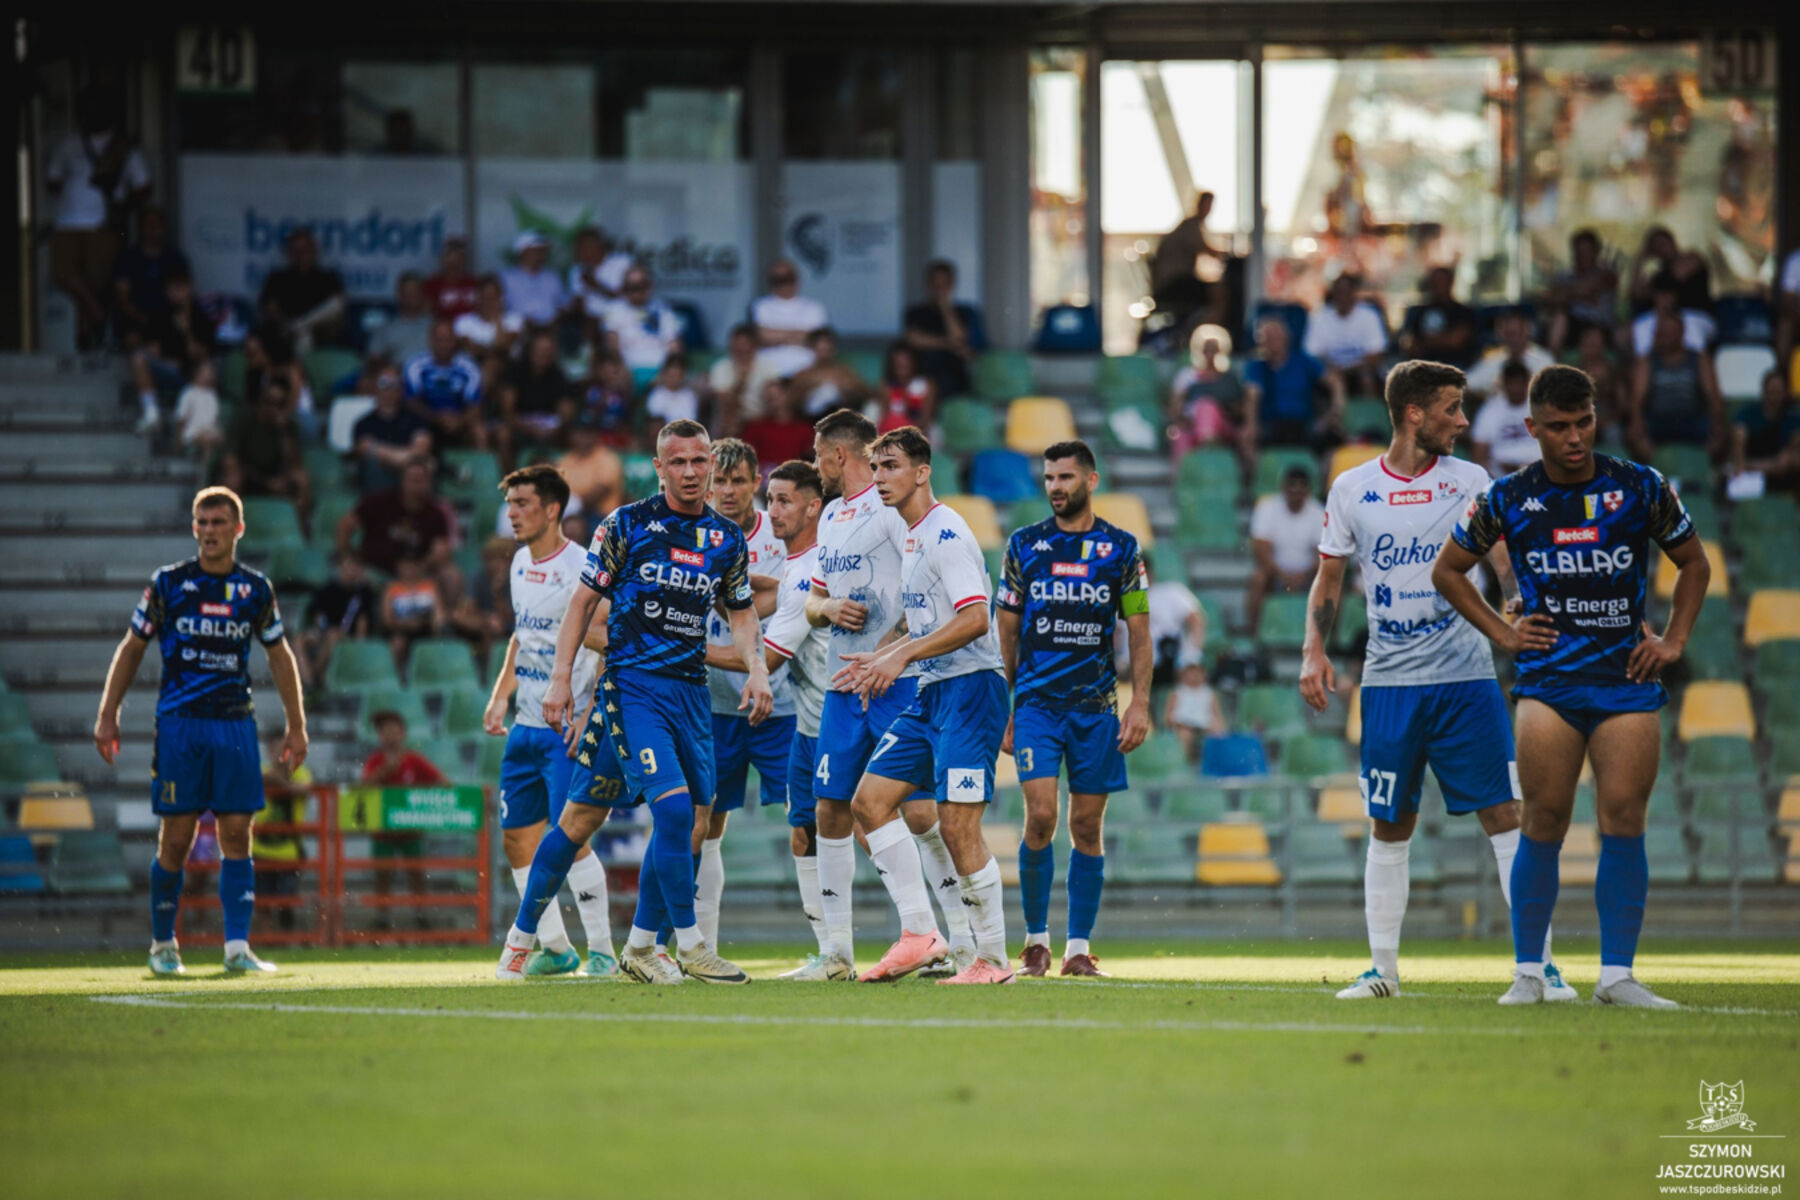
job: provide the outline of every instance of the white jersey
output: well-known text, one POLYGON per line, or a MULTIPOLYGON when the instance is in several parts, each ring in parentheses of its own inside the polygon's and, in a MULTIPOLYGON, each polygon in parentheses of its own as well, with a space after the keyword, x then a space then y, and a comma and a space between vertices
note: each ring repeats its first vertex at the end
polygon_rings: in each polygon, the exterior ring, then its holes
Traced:
POLYGON ((1358 557, 1367 604, 1369 637, 1362 684, 1370 686, 1414 686, 1496 678, 1488 639, 1462 618, 1430 583, 1435 560, 1470 500, 1488 488, 1488 474, 1476 464, 1450 457, 1439 457, 1420 475, 1410 480, 1394 474, 1380 457, 1341 473, 1330 489, 1320 552, 1327 557, 1358 557))
MULTIPOLYGON (((829 660, 840 663, 843 654, 876 651, 903 618, 900 601, 901 560, 908 534, 905 519, 882 502, 872 483, 854 496, 837 498, 824 507, 818 529, 818 557, 811 584, 827 589, 829 597, 851 599, 868 607, 862 630, 852 633, 835 625, 830 627, 829 660)), ((908 666, 903 676, 918 676, 918 665, 908 666)))
MULTIPOLYGON (((541 709, 554 666, 558 633, 570 599, 586 566, 586 550, 572 540, 546 559, 535 561, 528 546, 519 547, 511 565, 510 588, 515 621, 516 722, 530 727, 547 727, 541 709)), ((599 665, 599 655, 585 647, 578 650, 572 671, 571 690, 579 716, 592 694, 599 665)))
POLYGON ((776 678, 785 679, 792 690, 799 734, 810 737, 818 737, 824 699, 832 672, 829 656, 831 637, 828 629, 812 627, 805 614, 806 602, 810 596, 818 555, 817 543, 787 561, 777 610, 765 627, 765 645, 788 660, 787 672, 778 672, 776 678))
MULTIPOLYGON (((767 576, 777 580, 782 579, 786 555, 785 544, 774 535, 771 523, 765 512, 757 510, 755 526, 746 533, 746 551, 750 575, 767 576)), ((743 689, 748 681, 747 673, 708 666, 707 675, 712 710, 715 714, 734 715, 747 718, 747 712, 739 709, 743 689)), ((730 647, 733 643, 729 621, 715 606, 707 615, 707 645, 730 647)), ((794 700, 786 679, 770 679, 774 704, 771 716, 787 716, 794 714, 794 700)), ((764 620, 761 627, 766 632, 770 621, 764 620)))
MULTIPOLYGON (((925 637, 948 624, 957 612, 974 604, 984 605, 984 616, 993 591, 985 561, 968 523, 955 510, 939 502, 907 531, 902 570, 902 600, 909 633, 916 639, 925 637)), ((1002 671, 1002 662, 990 615, 987 630, 975 640, 944 655, 918 661, 921 687, 949 678, 987 670, 1002 671)))

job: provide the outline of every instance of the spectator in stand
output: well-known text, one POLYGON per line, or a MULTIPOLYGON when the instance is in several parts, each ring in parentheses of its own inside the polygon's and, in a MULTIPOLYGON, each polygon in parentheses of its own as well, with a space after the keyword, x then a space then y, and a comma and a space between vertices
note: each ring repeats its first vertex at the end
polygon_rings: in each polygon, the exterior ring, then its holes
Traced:
POLYGON ((222 410, 216 387, 216 371, 210 361, 203 361, 195 370, 193 380, 179 395, 175 415, 176 429, 181 448, 203 466, 222 443, 223 432, 221 424, 222 410))
POLYGON ((475 310, 479 280, 468 271, 467 240, 458 234, 445 239, 439 258, 439 269, 423 282, 433 316, 454 321, 465 314, 475 310))
POLYGON ((1678 309, 1709 314, 1712 310, 1709 267, 1701 254, 1680 249, 1672 233, 1666 227, 1656 226, 1647 231, 1639 250, 1631 265, 1629 289, 1633 315, 1640 315, 1653 307, 1657 277, 1667 274, 1676 284, 1678 309))
POLYGON ((360 488, 366 494, 393 488, 398 484, 401 473, 410 461, 431 451, 431 432, 425 416, 404 402, 401 377, 396 369, 389 367, 379 372, 374 382, 375 407, 358 419, 352 428, 351 439, 357 465, 360 488))
MULTIPOLYGON (((420 752, 408 746, 408 728, 402 715, 392 710, 374 712, 371 719, 378 737, 378 748, 365 760, 360 775, 361 784, 385 787, 441 786, 450 782, 441 770, 420 752)), ((416 833, 377 832, 371 835, 371 857, 378 859, 416 859, 423 855, 423 835, 416 833)), ((395 870, 380 866, 374 872, 374 892, 383 899, 391 895, 395 870)), ((414 895, 427 892, 427 876, 421 868, 407 868, 409 885, 414 895)), ((384 906, 376 908, 375 928, 385 930, 392 927, 391 909, 384 906)), ((421 930, 430 926, 426 912, 419 911, 414 920, 421 930)))
MULTIPOLYGON (((1168 685, 1176 679, 1178 663, 1203 657, 1207 633, 1207 620, 1201 603, 1186 583, 1177 579, 1153 580, 1147 596, 1150 606, 1150 634, 1155 653, 1153 680, 1158 687, 1168 685)), ((1115 641, 1123 645, 1124 635, 1122 629, 1115 641)))
POLYGON ((214 325, 193 299, 192 284, 185 271, 166 278, 164 303, 153 315, 144 340, 132 356, 132 371, 142 410, 137 432, 148 436, 161 428, 159 401, 164 391, 176 397, 215 350, 214 325))
POLYGON ((664 424, 680 420, 697 421, 700 413, 699 398, 688 379, 688 362, 684 354, 676 352, 669 355, 654 378, 654 385, 645 398, 645 440, 654 446, 658 433, 664 424))
POLYGON ((1319 562, 1319 544, 1324 521, 1324 507, 1313 493, 1313 473, 1303 466, 1291 466, 1283 473, 1280 493, 1262 497, 1255 506, 1249 526, 1254 565, 1246 594, 1246 618, 1249 632, 1253 637, 1258 632, 1265 599, 1271 593, 1305 594, 1310 587, 1319 562))
POLYGON ((399 276, 396 288, 396 315, 376 330, 369 339, 368 348, 371 353, 380 354, 399 364, 404 364, 426 352, 434 319, 422 279, 416 272, 406 271, 399 276))
POLYGON ((1732 431, 1734 475, 1752 471, 1761 474, 1768 490, 1800 491, 1800 412, 1795 409, 1788 381, 1779 367, 1765 373, 1762 381, 1759 404, 1739 411, 1732 431))
POLYGON ((758 415, 760 400, 756 387, 757 338, 754 326, 739 323, 730 330, 726 354, 713 364, 707 378, 707 394, 712 407, 710 427, 717 436, 737 436, 744 422, 758 415))
POLYGON ((279 377, 266 380, 255 405, 235 422, 226 442, 220 468, 220 483, 243 496, 276 496, 292 499, 303 525, 309 517, 311 502, 311 483, 304 464, 300 430, 291 413, 287 386, 279 377))
POLYGON ((167 281, 174 276, 190 277, 188 258, 167 240, 167 213, 157 205, 143 208, 139 221, 139 242, 122 250, 116 258, 113 270, 113 298, 117 314, 117 332, 120 342, 128 349, 141 345, 149 335, 155 317, 167 307, 167 281))
POLYGON ((1598 328, 1605 340, 1611 341, 1617 321, 1619 275, 1614 266, 1603 258, 1603 246, 1598 234, 1592 229, 1582 229, 1572 235, 1570 241, 1572 264, 1570 269, 1556 275, 1551 292, 1551 304, 1554 311, 1549 336, 1550 350, 1559 356, 1567 346, 1579 343, 1585 329, 1598 328))
POLYGON ((635 262, 630 255, 618 250, 605 230, 597 227, 584 227, 575 233, 572 246, 574 259, 567 273, 566 290, 572 302, 591 320, 603 322, 603 309, 621 295, 627 272, 635 262))
POLYGON ((935 383, 939 396, 952 397, 966 394, 971 390, 970 367, 977 355, 988 347, 981 311, 974 305, 955 301, 957 274, 955 264, 941 258, 928 263, 925 272, 925 300, 906 309, 903 320, 904 339, 920 354, 920 370, 935 383))
POLYGON ((1455 274, 1450 266, 1435 266, 1425 276, 1423 302, 1410 309, 1398 340, 1401 350, 1407 357, 1440 362, 1466 369, 1475 361, 1478 348, 1478 324, 1475 311, 1453 298, 1455 274))
POLYGON ((459 352, 452 322, 438 318, 430 324, 426 350, 404 362, 405 395, 413 412, 429 426, 438 446, 453 445, 486 449, 486 430, 482 418, 482 371, 472 358, 459 352))
POLYGON ((1500 391, 1483 402, 1470 427, 1473 460, 1497 478, 1541 459, 1541 448, 1526 423, 1530 413, 1528 398, 1532 371, 1518 360, 1508 360, 1500 371, 1500 391))
MULTIPOLYGON (((929 432, 934 424, 938 397, 936 384, 920 370, 917 352, 903 340, 889 344, 884 358, 881 384, 885 395, 885 402, 878 429, 882 433, 910 425, 929 432)), ((792 456, 767 460, 777 465, 792 456)))
POLYGON ((1200 325, 1190 338, 1190 363, 1175 374, 1168 399, 1169 436, 1175 460, 1197 446, 1216 443, 1230 447, 1237 455, 1246 478, 1252 469, 1257 437, 1256 412, 1247 401, 1248 390, 1230 360, 1230 335, 1219 325, 1200 325))
POLYGON ((1260 444, 1320 447, 1330 440, 1332 429, 1340 427, 1346 401, 1342 374, 1328 371, 1310 355, 1292 349, 1290 330, 1280 317, 1267 317, 1257 325, 1258 354, 1244 369, 1246 428, 1255 430, 1260 444), (1325 384, 1330 404, 1323 414, 1318 410, 1318 386, 1325 384))
POLYGON ((570 429, 570 448, 556 463, 590 525, 608 515, 624 500, 623 462, 617 451, 603 440, 604 420, 599 411, 585 408, 576 418, 570 429))
POLYGON ((630 371, 616 354, 601 351, 593 355, 588 378, 578 406, 579 415, 590 417, 599 442, 616 450, 628 450, 636 441, 637 416, 634 407, 635 394, 630 371))
POLYGON ((789 381, 776 378, 765 383, 764 414, 743 426, 742 439, 756 451, 759 462, 768 465, 769 470, 790 459, 810 460, 813 447, 813 422, 801 416, 795 390, 789 381))
POLYGON ((1309 313, 1304 343, 1307 355, 1323 364, 1328 372, 1345 378, 1348 386, 1355 386, 1359 395, 1374 396, 1381 394, 1382 361, 1387 349, 1387 332, 1381 315, 1376 308, 1359 297, 1360 277, 1345 270, 1334 279, 1326 295, 1326 302, 1309 313))
POLYGON ((483 367, 483 392, 490 396, 496 393, 503 370, 512 359, 519 339, 525 328, 524 317, 506 310, 504 287, 497 275, 487 274, 480 278, 475 309, 456 318, 453 328, 461 348, 483 367))
POLYGON ((340 521, 335 535, 338 554, 350 553, 358 530, 362 534, 358 554, 364 564, 388 574, 394 574, 401 558, 419 559, 431 574, 442 573, 451 563, 454 516, 434 492, 434 463, 422 454, 406 461, 397 487, 366 495, 340 521))
POLYGON ((1775 346, 1778 364, 1784 370, 1795 370, 1794 357, 1796 346, 1800 341, 1800 247, 1789 252, 1781 270, 1773 306, 1776 316, 1776 335, 1775 346))
POLYGON ((847 364, 837 358, 836 332, 827 326, 815 330, 807 336, 806 346, 812 357, 811 365, 791 377, 790 383, 793 393, 800 401, 803 413, 815 422, 829 412, 844 408, 861 408, 874 394, 874 389, 847 364))
POLYGON ((424 562, 409 555, 398 560, 395 577, 384 590, 382 600, 382 626, 389 640, 390 651, 398 665, 407 661, 412 643, 420 638, 437 636, 447 625, 447 613, 436 582, 427 575, 424 562))
POLYGON ((512 559, 519 546, 510 536, 510 523, 506 523, 509 534, 491 536, 482 544, 481 567, 466 582, 449 616, 450 629, 457 635, 471 642, 479 661, 486 661, 489 648, 496 642, 504 642, 512 633, 514 625, 510 585, 512 559))
POLYGON ((553 329, 569 302, 562 284, 553 270, 549 269, 550 243, 541 233, 529 231, 518 235, 513 245, 516 265, 502 272, 507 312, 518 314, 531 330, 553 329))
POLYGON ((1626 376, 1617 363, 1609 330, 1597 324, 1585 324, 1576 341, 1576 366, 1592 379, 1596 393, 1597 422, 1602 440, 1622 439, 1626 407, 1626 376))
POLYGON ((1185 759, 1191 764, 1199 763, 1202 742, 1208 737, 1224 736, 1228 729, 1223 710, 1212 687, 1208 684, 1203 660, 1194 655, 1179 663, 1177 683, 1168 695, 1163 716, 1165 727, 1173 729, 1181 743, 1185 759))
POLYGON ((1532 329, 1530 319, 1522 310, 1513 309, 1505 312, 1498 318, 1496 325, 1497 342, 1467 374, 1467 390, 1480 398, 1494 394, 1499 388, 1501 370, 1508 361, 1522 362, 1533 375, 1556 361, 1549 351, 1531 341, 1532 329))
POLYGON ((1171 317, 1173 335, 1178 338, 1203 322, 1218 324, 1228 321, 1232 301, 1223 282, 1228 252, 1211 244, 1204 227, 1216 199, 1211 191, 1201 191, 1196 198, 1196 209, 1160 239, 1150 261, 1151 290, 1156 310, 1171 317))
POLYGON ((1641 358, 1650 354, 1660 320, 1665 316, 1673 316, 1681 322, 1683 343, 1691 350, 1703 353, 1709 350, 1716 334, 1716 325, 1708 312, 1684 306, 1680 283, 1670 274, 1665 272, 1652 279, 1649 285, 1650 308, 1634 320, 1631 329, 1632 349, 1635 356, 1641 358))
POLYGON ((530 439, 559 445, 565 424, 574 414, 573 388, 560 366, 556 335, 548 329, 536 329, 530 335, 523 358, 508 365, 502 375, 499 391, 499 413, 493 441, 504 473, 513 470, 518 445, 530 439))
POLYGON ((1727 435, 1722 398, 1710 354, 1695 350, 1685 342, 1681 315, 1665 312, 1657 316, 1653 341, 1649 353, 1634 363, 1627 441, 1637 461, 1650 462, 1657 445, 1671 442, 1706 446, 1716 461, 1723 457, 1727 435))
POLYGON ((319 266, 317 241, 309 228, 302 226, 291 230, 285 244, 288 264, 271 272, 264 283, 258 303, 265 329, 278 331, 290 340, 297 353, 303 355, 317 345, 336 344, 341 333, 345 311, 345 289, 340 273, 319 266))
POLYGON ((670 356, 682 350, 680 318, 665 300, 653 295, 653 284, 649 271, 633 265, 624 274, 618 299, 607 302, 601 313, 606 349, 622 358, 633 374, 634 384, 642 390, 663 370, 670 356))
POLYGON ((90 85, 77 95, 75 110, 77 130, 54 143, 45 166, 44 181, 55 208, 50 239, 50 273, 57 286, 70 296, 76 307, 78 349, 96 349, 105 338, 108 300, 120 230, 127 224, 129 209, 147 200, 152 182, 143 156, 117 126, 122 106, 115 91, 90 85))
POLYGON ((306 612, 305 623, 299 634, 297 659, 305 682, 310 684, 323 678, 332 656, 340 642, 346 638, 369 637, 375 627, 379 603, 374 591, 368 584, 365 569, 359 558, 352 552, 338 552, 334 576, 312 594, 306 612))
POLYGON ((824 304, 800 294, 798 270, 792 260, 778 259, 771 267, 768 276, 770 291, 751 303, 750 320, 757 333, 760 365, 776 376, 791 377, 811 365, 813 356, 807 345, 808 334, 830 324, 824 304))

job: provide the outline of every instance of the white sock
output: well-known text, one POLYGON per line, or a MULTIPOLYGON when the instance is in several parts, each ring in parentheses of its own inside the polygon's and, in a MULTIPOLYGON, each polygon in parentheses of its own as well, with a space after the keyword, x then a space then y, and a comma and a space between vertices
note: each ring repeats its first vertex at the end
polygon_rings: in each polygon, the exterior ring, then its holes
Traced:
MULTIPOLYGON (((1040 933, 1027 933, 1024 944, 1028 947, 1036 945, 1050 948, 1050 941, 1048 931, 1040 933)), ((1065 958, 1069 952, 1065 950, 1065 958)))
POLYGON ((579 918, 583 927, 588 951, 614 957, 614 948, 611 936, 607 878, 605 869, 597 856, 590 853, 575 861, 568 872, 567 881, 575 896, 579 918))
POLYGON ((509 928, 505 943, 508 949, 517 950, 529 950, 535 942, 535 935, 521 930, 516 925, 509 928))
POLYGON ((923 874, 916 842, 903 820, 895 819, 867 834, 868 852, 898 911, 903 932, 923 934, 938 932, 923 874))
POLYGON ((848 961, 854 962, 854 951, 852 925, 852 890, 855 868, 854 837, 832 838, 821 836, 817 838, 819 878, 821 887, 821 911, 825 925, 827 944, 848 961))
POLYGON ((1008 961, 1005 928, 1005 917, 1000 869, 996 860, 991 857, 976 873, 961 878, 961 895, 967 901, 977 949, 980 956, 995 965, 1004 968, 1008 961))
POLYGON ((159 416, 158 399, 157 394, 153 391, 145 391, 140 393, 140 402, 145 416, 159 416))
POLYGON ((1365 914, 1374 967, 1387 979, 1398 979, 1397 962, 1401 931, 1408 899, 1410 868, 1410 841, 1395 843, 1383 842, 1371 836, 1367 845, 1365 879, 1365 914))
POLYGON ((926 880, 935 895, 944 917, 944 922, 950 943, 953 947, 970 946, 973 942, 970 920, 961 899, 961 883, 959 873, 943 839, 939 824, 934 823, 925 833, 915 835, 926 880))
POLYGON ((721 854, 722 837, 703 839, 696 874, 696 894, 694 904, 697 923, 705 941, 717 950, 718 944, 718 924, 725 877, 721 854))
POLYGON ((1602 964, 1600 970, 1599 987, 1609 987, 1625 979, 1632 977, 1632 970, 1631 966, 1610 965, 1602 964))
MULTIPOLYGON (((560 908, 559 896, 553 896, 545 907, 538 921, 538 942, 543 948, 559 954, 572 951, 572 945, 567 935, 560 908)), ((512 868, 511 873, 522 900, 526 889, 530 872, 530 866, 512 868)))
MULTIPOLYGON (((1513 862, 1517 853, 1521 831, 1516 829, 1490 836, 1498 869, 1501 889, 1505 900, 1510 910, 1511 877, 1513 862)), ((1546 964, 1552 961, 1550 949, 1552 932, 1546 928, 1543 960, 1546 964)))
POLYGON ((151 952, 154 952, 165 949, 174 949, 178 948, 177 940, 173 938, 165 941, 160 941, 153 939, 150 948, 151 952))
POLYGON ((796 856, 794 860, 803 911, 817 940, 820 955, 829 953, 829 940, 826 929, 820 895, 820 875, 818 858, 814 856, 796 856))
POLYGON ((1078 955, 1091 955, 1089 939, 1069 938, 1066 944, 1063 957, 1065 961, 1078 955))
POLYGON ((690 952, 702 946, 705 941, 704 937, 698 925, 674 929, 678 948, 682 951, 690 952))
POLYGON ((233 939, 225 942, 223 950, 224 957, 229 958, 241 954, 249 954, 249 941, 242 939, 233 939))
POLYGON ((650 949, 656 945, 656 931, 643 929, 634 925, 629 930, 627 941, 627 949, 639 951, 650 949))
POLYGON ((1517 962, 1515 966, 1515 974, 1533 977, 1541 980, 1545 979, 1544 966, 1542 962, 1533 963, 1517 962))

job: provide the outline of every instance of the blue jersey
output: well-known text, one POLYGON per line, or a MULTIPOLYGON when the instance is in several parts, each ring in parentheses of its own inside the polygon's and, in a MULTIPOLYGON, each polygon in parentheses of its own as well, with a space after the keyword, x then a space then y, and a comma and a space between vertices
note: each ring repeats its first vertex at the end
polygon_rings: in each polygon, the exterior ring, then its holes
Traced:
POLYGON ((410 359, 404 366, 405 387, 408 396, 421 401, 433 411, 453 413, 478 403, 481 397, 481 369, 468 355, 458 353, 447 363, 439 363, 429 352, 410 359))
POLYGON ((1666 551, 1689 541, 1696 532, 1687 511, 1661 474, 1649 466, 1596 454, 1594 478, 1567 486, 1552 483, 1541 463, 1534 463, 1496 481, 1472 502, 1451 536, 1463 548, 1479 556, 1504 539, 1527 613, 1550 616, 1561 636, 1548 650, 1520 652, 1516 661, 1522 683, 1538 679, 1609 685, 1627 683, 1627 663, 1641 636, 1652 539, 1666 551))
POLYGON ((1091 712, 1113 711, 1116 698, 1113 638, 1117 617, 1148 613, 1148 580, 1134 535, 1096 517, 1091 530, 1065 533, 1052 518, 1013 532, 1007 547, 997 607, 1021 615, 1015 706, 1091 712))
POLYGON ((698 516, 676 513, 660 494, 615 510, 601 525, 589 550, 582 583, 610 598, 608 672, 629 668, 705 684, 706 618, 717 601, 732 610, 750 609, 752 602, 746 543, 742 529, 707 505, 698 516))
POLYGON ((205 572, 196 558, 156 570, 131 619, 130 630, 142 639, 158 641, 163 663, 157 714, 239 720, 253 714, 249 669, 250 644, 253 637, 267 646, 280 642, 285 635, 273 587, 264 575, 237 562, 226 575, 205 572))

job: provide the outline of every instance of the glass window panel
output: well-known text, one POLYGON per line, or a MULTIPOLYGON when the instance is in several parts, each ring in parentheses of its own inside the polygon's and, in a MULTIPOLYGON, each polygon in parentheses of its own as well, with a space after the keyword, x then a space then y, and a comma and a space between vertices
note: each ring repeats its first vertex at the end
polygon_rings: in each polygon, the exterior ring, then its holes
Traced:
POLYGON ((459 69, 455 63, 347 62, 340 73, 345 151, 354 154, 423 155, 452 155, 460 153, 459 114, 459 69))
POLYGON ((596 154, 595 68, 586 64, 525 64, 497 63, 476 65, 473 72, 473 144, 477 155, 522 158, 587 158, 596 154))
POLYGON ((900 156, 901 65, 897 53, 875 51, 854 51, 825 54, 790 54, 784 69, 784 156, 789 159, 892 159, 900 156))
POLYGON ((1031 261, 1031 298, 1034 311, 1059 303, 1088 304, 1091 290, 1086 255, 1087 202, 1083 169, 1083 93, 1086 57, 1080 49, 1066 47, 1044 47, 1033 50, 1030 65, 1032 209, 1030 223, 1031 261))
POLYGON ((952 48, 942 52, 938 59, 939 82, 939 100, 937 118, 936 156, 942 160, 967 160, 977 158, 979 153, 978 51, 966 48, 952 48))
POLYGON ((600 157, 636 161, 734 161, 748 156, 746 107, 748 56, 743 52, 699 49, 676 51, 608 51, 597 58, 600 157))

